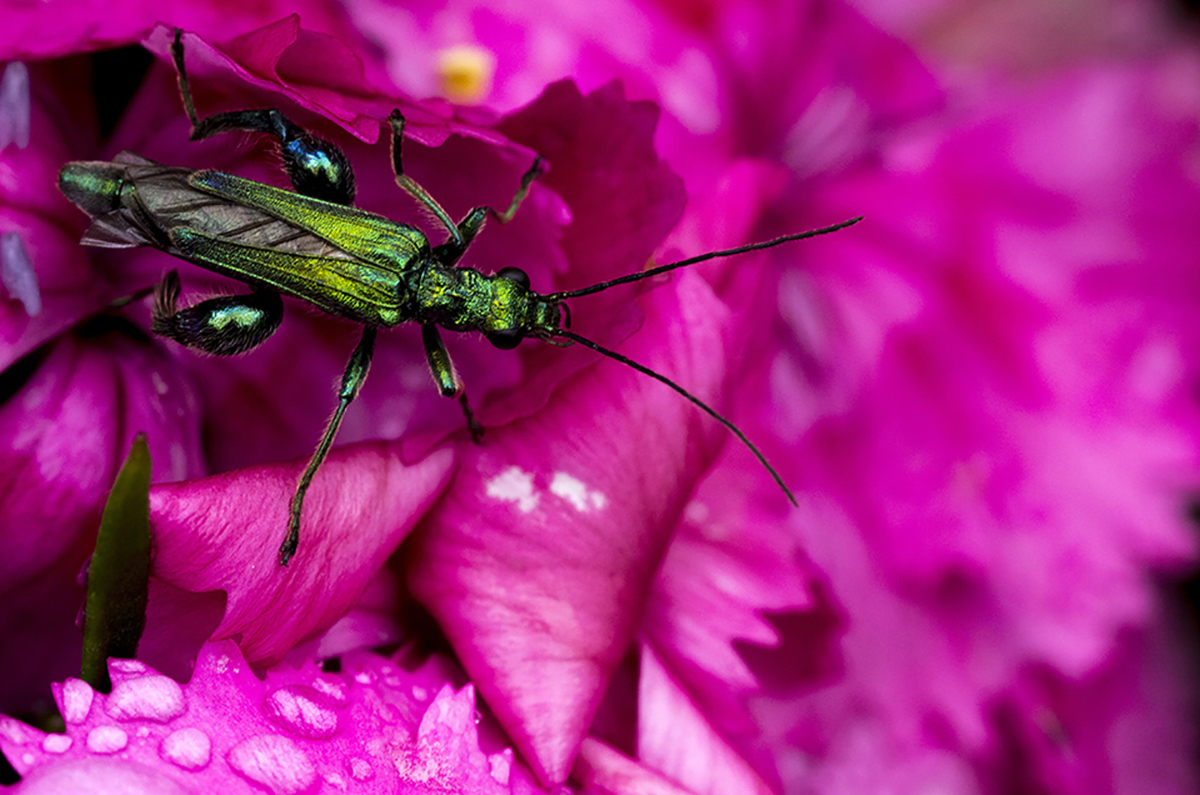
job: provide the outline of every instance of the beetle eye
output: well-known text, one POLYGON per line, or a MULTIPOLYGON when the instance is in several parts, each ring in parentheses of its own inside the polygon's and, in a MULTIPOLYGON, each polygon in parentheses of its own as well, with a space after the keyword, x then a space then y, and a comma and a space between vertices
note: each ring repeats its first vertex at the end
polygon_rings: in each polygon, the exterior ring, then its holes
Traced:
POLYGON ((500 270, 496 275, 500 278, 506 279, 514 282, 526 289, 529 289, 530 285, 529 277, 522 269, 513 267, 507 267, 500 270))
POLYGON ((486 335, 489 342, 496 347, 503 350, 509 350, 517 347, 523 338, 523 336, 518 330, 512 329, 492 332, 486 335))

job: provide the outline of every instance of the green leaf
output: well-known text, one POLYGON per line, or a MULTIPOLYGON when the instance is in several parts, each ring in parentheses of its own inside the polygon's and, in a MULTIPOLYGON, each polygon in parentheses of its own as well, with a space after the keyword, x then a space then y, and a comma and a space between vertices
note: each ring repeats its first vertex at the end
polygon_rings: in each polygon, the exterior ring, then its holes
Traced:
POLYGON ((145 626, 151 550, 149 528, 149 491, 151 475, 151 462, 145 434, 139 433, 134 439, 130 453, 117 477, 104 509, 88 576, 81 678, 98 691, 106 693, 112 689, 106 661, 111 657, 133 658, 145 626))

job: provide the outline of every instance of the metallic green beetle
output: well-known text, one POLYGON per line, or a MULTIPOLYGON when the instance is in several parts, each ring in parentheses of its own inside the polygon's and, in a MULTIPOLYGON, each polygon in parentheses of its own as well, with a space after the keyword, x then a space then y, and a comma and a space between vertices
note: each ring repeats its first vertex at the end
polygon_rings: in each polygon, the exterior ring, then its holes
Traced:
POLYGON ((566 300, 714 258, 747 252, 834 231, 859 220, 693 257, 578 290, 541 295, 531 290, 527 274, 514 267, 489 275, 457 264, 490 215, 503 224, 512 218, 543 166, 536 158, 506 211, 477 206, 456 224, 434 198, 404 173, 400 154, 405 121, 398 109, 389 116, 393 168, 397 185, 421 202, 450 233, 446 242, 434 247, 420 230, 351 206, 355 193, 353 169, 341 149, 304 131, 275 109, 237 111, 197 117, 185 68, 181 31, 176 31, 172 49, 183 104, 192 124, 192 141, 229 131, 259 132, 275 137, 294 193, 218 171, 165 166, 127 152, 110 161, 70 162, 59 171, 59 189, 93 219, 81 242, 85 245, 110 248, 149 246, 251 286, 250 295, 218 297, 179 309, 180 281, 173 270, 154 288, 153 332, 216 355, 242 354, 262 343, 278 328, 284 311, 280 294, 303 300, 333 315, 363 324, 362 336, 343 373, 337 408, 290 501, 287 535, 279 550, 279 562, 286 566, 297 549, 304 496, 333 441, 344 414, 365 381, 378 329, 410 321, 420 323, 428 362, 441 394, 459 399, 475 442, 481 435, 438 329, 479 331, 498 348, 511 349, 528 337, 560 345, 580 343, 666 384, 727 427, 753 452, 794 504, 796 498, 762 454, 734 424, 670 379, 569 330, 566 300))

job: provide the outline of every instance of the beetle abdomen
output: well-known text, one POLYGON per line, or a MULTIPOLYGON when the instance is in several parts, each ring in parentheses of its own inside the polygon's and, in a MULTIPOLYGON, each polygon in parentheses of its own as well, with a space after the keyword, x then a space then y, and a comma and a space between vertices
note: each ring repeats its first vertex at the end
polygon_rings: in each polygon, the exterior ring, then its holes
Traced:
POLYGON ((59 171, 59 189, 65 196, 91 216, 95 216, 117 209, 120 205, 122 190, 126 184, 124 177, 126 167, 122 164, 113 162, 96 161, 92 162, 70 162, 59 171))

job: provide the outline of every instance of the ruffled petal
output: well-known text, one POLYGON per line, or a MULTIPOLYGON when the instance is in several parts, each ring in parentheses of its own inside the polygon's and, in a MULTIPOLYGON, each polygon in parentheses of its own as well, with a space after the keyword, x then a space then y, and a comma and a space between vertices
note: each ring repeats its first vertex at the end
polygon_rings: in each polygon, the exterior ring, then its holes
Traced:
POLYGON ((227 608, 213 638, 237 638, 248 660, 258 665, 275 663, 296 644, 329 628, 353 606, 370 580, 449 482, 453 453, 444 450, 410 466, 402 464, 395 446, 366 444, 338 448, 322 466, 305 500, 299 550, 287 568, 278 565, 278 549, 286 534, 288 505, 304 462, 248 468, 189 482, 156 486, 151 493, 152 535, 155 553, 151 575, 180 590, 198 593, 222 589, 227 595, 227 608))

